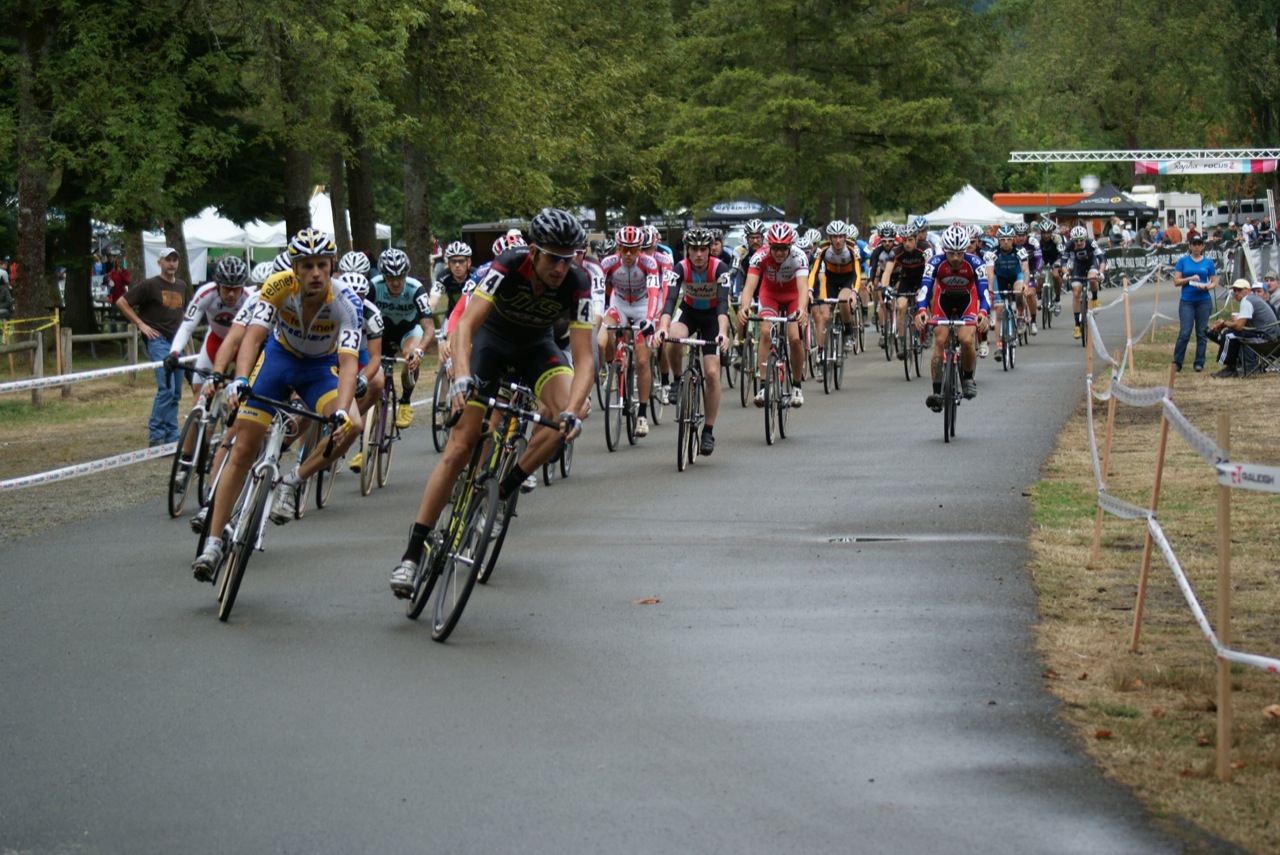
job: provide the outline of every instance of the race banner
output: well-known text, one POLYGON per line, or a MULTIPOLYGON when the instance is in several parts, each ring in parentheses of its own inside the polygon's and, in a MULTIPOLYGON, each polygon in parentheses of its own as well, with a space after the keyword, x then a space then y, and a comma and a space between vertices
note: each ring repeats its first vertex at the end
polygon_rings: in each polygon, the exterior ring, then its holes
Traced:
POLYGON ((1196 159, 1189 158, 1173 160, 1139 160, 1135 162, 1135 175, 1241 174, 1251 174, 1275 172, 1277 167, 1277 159, 1248 159, 1228 158, 1214 159, 1210 158, 1196 159))
MULTIPOLYGON (((1118 287, 1125 276, 1132 278, 1152 270, 1158 266, 1167 271, 1171 271, 1178 259, 1187 254, 1187 244, 1163 245, 1151 250, 1136 247, 1126 248, 1120 247, 1104 249, 1104 255, 1107 266, 1105 279, 1107 287, 1118 287)), ((1205 256, 1213 261, 1218 271, 1229 276, 1235 275, 1226 269, 1227 251, 1238 244, 1211 240, 1206 243, 1205 256)))

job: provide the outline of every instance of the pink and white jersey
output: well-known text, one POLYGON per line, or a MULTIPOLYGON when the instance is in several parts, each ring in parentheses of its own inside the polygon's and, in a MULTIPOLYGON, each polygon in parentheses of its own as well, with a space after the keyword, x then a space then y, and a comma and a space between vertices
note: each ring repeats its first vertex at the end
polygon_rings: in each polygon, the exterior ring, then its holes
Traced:
POLYGON ((223 303, 217 282, 209 282, 199 288, 187 308, 183 321, 173 339, 171 350, 180 353, 190 339, 192 332, 202 319, 208 324, 208 331, 201 349, 211 358, 215 355, 219 345, 229 330, 237 313, 249 299, 247 289, 240 290, 233 304, 223 303))
POLYGON ((798 282, 802 285, 807 284, 808 263, 804 252, 793 245, 788 254, 781 262, 775 262, 767 245, 756 252, 751 258, 748 269, 748 275, 755 274, 759 276, 759 292, 777 296, 793 296, 798 282))
POLYGON ((652 258, 642 254, 638 256, 634 265, 630 267, 624 265, 620 256, 615 254, 607 257, 600 263, 604 273, 606 289, 612 303, 642 304, 646 307, 645 317, 653 318, 660 304, 660 273, 657 262, 652 258))

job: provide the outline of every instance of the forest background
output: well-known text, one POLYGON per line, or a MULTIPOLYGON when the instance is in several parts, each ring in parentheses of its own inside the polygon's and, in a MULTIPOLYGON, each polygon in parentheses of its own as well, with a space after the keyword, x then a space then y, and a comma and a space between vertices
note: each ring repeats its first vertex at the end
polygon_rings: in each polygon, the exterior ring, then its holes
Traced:
MULTIPOLYGON (((448 241, 463 223, 527 216, 545 205, 585 206, 614 223, 746 197, 776 203, 791 220, 867 222, 879 213, 931 210, 968 181, 984 191, 1076 190, 1085 171, 1125 188, 1133 184, 1132 164, 1009 164, 1010 150, 1275 146, 1280 140, 1280 5, 1273 0, 1074 0, 1065 4, 1021 0, 635 0, 625 5, 566 0, 274 0, 1 0, 8 23, 0 38, 0 255, 15 257, 17 317, 44 315, 58 265, 68 269, 64 323, 86 333, 94 324, 89 288, 95 221, 121 226, 131 268, 141 269, 141 230, 163 227, 172 245, 181 246, 181 220, 211 205, 236 222, 283 218, 290 233, 308 223, 312 188, 327 184, 336 209, 349 208, 352 228, 336 217, 340 248, 375 249, 374 224, 387 222, 418 270, 430 270, 431 234, 448 241)), ((1199 191, 1209 200, 1258 195, 1276 183, 1272 176, 1160 177, 1161 189, 1199 191)))

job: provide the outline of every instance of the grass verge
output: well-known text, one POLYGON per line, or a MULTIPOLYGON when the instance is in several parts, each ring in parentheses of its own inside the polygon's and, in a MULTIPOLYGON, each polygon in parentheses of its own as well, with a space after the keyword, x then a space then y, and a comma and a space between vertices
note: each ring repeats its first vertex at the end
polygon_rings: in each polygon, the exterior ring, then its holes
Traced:
MULTIPOLYGON (((1280 852, 1280 707, 1280 677, 1253 668, 1232 667, 1232 781, 1220 782, 1215 771, 1217 662, 1157 549, 1152 557, 1138 652, 1129 653, 1146 524, 1104 516, 1098 560, 1089 564, 1096 508, 1096 493, 1083 403, 1061 434, 1033 490, 1032 572, 1042 619, 1036 633, 1048 688, 1065 703, 1066 717, 1087 750, 1106 773, 1134 790, 1156 816, 1177 815, 1252 852, 1280 852)), ((1231 493, 1232 648, 1280 658, 1280 627, 1275 620, 1280 563, 1275 538, 1278 497, 1240 490, 1231 493)), ((1214 473, 1177 433, 1170 430, 1158 512, 1159 519, 1211 623, 1217 628, 1217 485, 1214 473)), ((1203 432, 1216 437, 1218 413, 1230 413, 1232 459, 1280 466, 1273 430, 1280 402, 1280 375, 1267 375, 1247 380, 1216 380, 1212 362, 1203 374, 1194 373, 1188 368, 1176 377, 1173 396, 1180 410, 1203 432)), ((1150 506, 1161 421, 1160 409, 1117 405, 1107 484, 1111 494, 1143 507, 1150 506)), ((1125 385, 1144 387, 1165 385, 1176 331, 1163 329, 1136 346, 1125 385)), ((1095 403, 1095 429, 1100 455, 1106 428, 1106 404, 1095 403)), ((1110 375, 1094 362, 1099 391, 1105 391, 1110 375)))

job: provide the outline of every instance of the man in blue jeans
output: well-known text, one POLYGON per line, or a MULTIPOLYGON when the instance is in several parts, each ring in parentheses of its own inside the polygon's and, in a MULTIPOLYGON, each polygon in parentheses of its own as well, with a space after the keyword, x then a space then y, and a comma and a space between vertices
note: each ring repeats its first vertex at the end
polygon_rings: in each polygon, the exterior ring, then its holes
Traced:
POLYGON ((1174 284, 1181 287, 1179 310, 1180 329, 1176 342, 1172 361, 1177 370, 1181 371, 1193 327, 1196 335, 1196 348, 1194 360, 1194 371, 1203 371, 1206 357, 1208 323, 1212 307, 1212 291, 1216 273, 1214 262, 1204 255, 1204 239, 1202 235, 1197 235, 1189 241, 1189 252, 1176 262, 1173 278, 1174 284))
MULTIPOLYGON (((179 260, 177 249, 164 246, 159 259, 159 274, 131 287, 115 304, 118 309, 130 323, 134 324, 146 339, 147 354, 150 361, 161 362, 169 355, 172 341, 182 321, 187 297, 187 284, 176 277, 179 260)), ((150 447, 176 442, 178 438, 178 406, 180 402, 183 372, 166 372, 162 366, 155 370, 157 389, 148 423, 150 447)))

